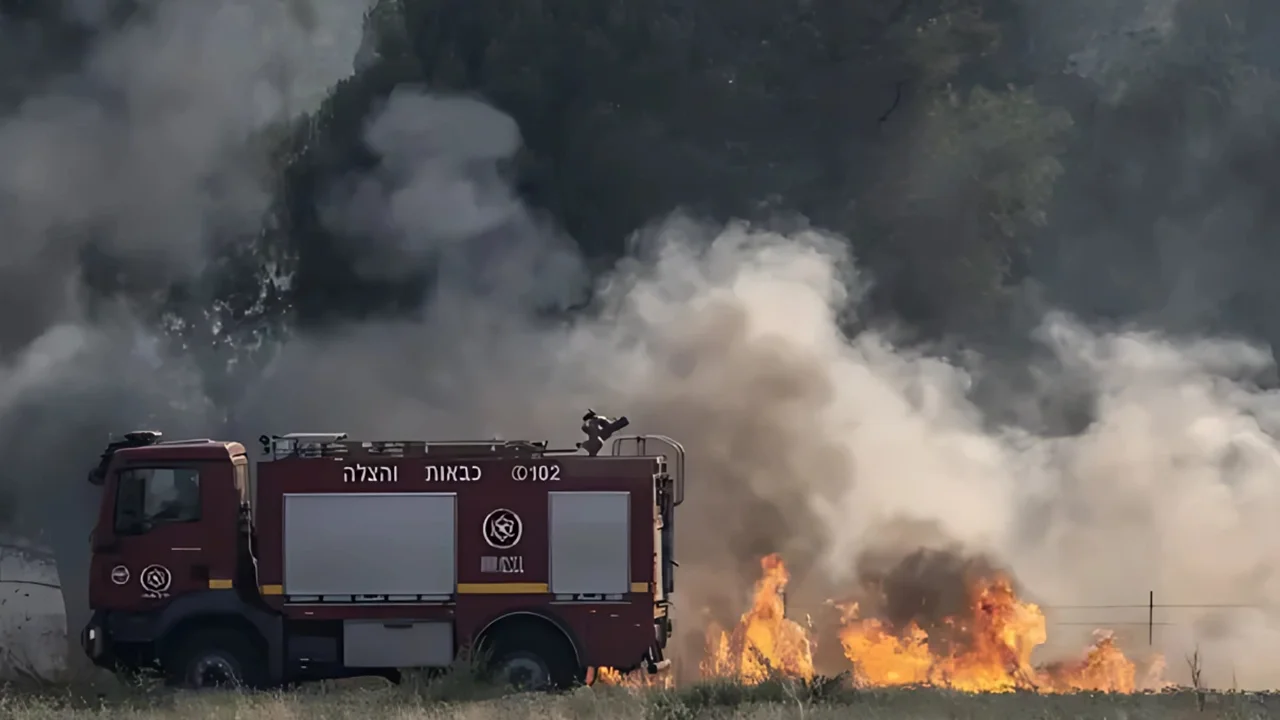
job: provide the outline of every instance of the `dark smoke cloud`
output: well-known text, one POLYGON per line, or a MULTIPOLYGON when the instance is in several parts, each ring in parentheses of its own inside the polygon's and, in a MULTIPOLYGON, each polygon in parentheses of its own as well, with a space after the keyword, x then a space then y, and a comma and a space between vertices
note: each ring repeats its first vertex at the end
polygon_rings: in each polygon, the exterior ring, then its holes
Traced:
POLYGON ((868 551, 858 562, 861 616, 883 619, 894 632, 913 626, 923 629, 930 639, 930 649, 942 655, 964 653, 967 634, 947 621, 952 619, 970 617, 973 611, 973 588, 1002 576, 999 569, 983 556, 966 556, 962 549, 921 548, 904 554, 900 548, 889 552, 868 551))

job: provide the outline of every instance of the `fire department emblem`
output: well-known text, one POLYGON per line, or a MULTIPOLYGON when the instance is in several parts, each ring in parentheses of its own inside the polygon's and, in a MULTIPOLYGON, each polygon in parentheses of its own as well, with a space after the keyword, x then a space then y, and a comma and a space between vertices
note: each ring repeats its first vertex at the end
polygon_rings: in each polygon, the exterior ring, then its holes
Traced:
POLYGON ((485 518, 483 524, 483 532, 484 538, 488 545, 496 549, 504 550, 509 549, 518 544, 522 536, 522 521, 516 513, 508 509, 500 508, 489 513, 485 518))
POLYGON ((141 585, 145 591, 152 593, 162 593, 168 591, 170 587, 172 579, 171 573, 166 567, 159 565, 151 565, 144 569, 139 576, 141 585))

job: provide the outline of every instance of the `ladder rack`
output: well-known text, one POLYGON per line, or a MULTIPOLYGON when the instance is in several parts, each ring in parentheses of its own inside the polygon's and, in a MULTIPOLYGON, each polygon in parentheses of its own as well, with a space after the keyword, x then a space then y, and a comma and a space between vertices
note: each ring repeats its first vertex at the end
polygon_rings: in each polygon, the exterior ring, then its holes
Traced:
POLYGON ((452 458, 537 458, 547 452, 547 442, 490 440, 468 441, 364 441, 352 440, 344 433, 292 433, 280 436, 261 436, 259 440, 268 459, 277 460, 292 458, 339 458, 347 460, 421 458, 447 457, 452 458))
POLYGON ((682 444, 667 436, 653 434, 621 436, 614 438, 611 450, 612 456, 650 456, 651 453, 663 458, 667 463, 674 466, 673 478, 675 487, 674 505, 683 504, 685 492, 685 471, 686 451, 682 444), (651 445, 664 446, 669 449, 669 453, 651 449, 651 445))

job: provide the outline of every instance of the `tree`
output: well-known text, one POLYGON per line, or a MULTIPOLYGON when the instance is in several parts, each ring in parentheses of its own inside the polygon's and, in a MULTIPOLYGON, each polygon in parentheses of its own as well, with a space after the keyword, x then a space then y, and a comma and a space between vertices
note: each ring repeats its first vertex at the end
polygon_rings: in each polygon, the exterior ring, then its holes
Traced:
POLYGON ((946 83, 983 76, 978 67, 998 48, 1003 18, 992 19, 977 0, 909 0, 887 7, 883 3, 767 0, 747 8, 728 2, 675 5, 557 0, 528 5, 438 0, 380 2, 370 18, 380 47, 372 64, 338 88, 307 131, 306 147, 287 172, 287 229, 297 259, 296 308, 306 321, 408 310, 419 302, 429 274, 376 283, 353 275, 343 240, 314 211, 334 177, 367 170, 378 162, 360 142, 365 120, 394 85, 421 82, 433 91, 477 94, 516 118, 525 140, 516 178, 522 196, 557 219, 588 256, 608 265, 623 252, 623 241, 634 229, 681 206, 719 218, 798 210, 820 224, 849 234, 896 289, 892 306, 905 307, 913 320, 944 307, 983 302, 1011 273, 1023 228, 1041 224, 1058 165, 1051 159, 1067 121, 1061 113, 1042 111, 1025 91, 973 91, 946 83), (921 215, 941 220, 956 207, 971 207, 968 237, 930 246, 921 215), (956 258, 949 266, 934 266, 925 284, 898 277, 894 267, 911 255, 956 258), (910 186, 922 184, 929 167, 948 165, 967 181, 924 196, 910 186), (903 151, 913 156, 918 169, 905 175, 899 168, 903 151), (928 283, 933 299, 917 297, 928 283))
POLYGON ((1068 148, 1070 158, 1056 202, 1055 222, 1032 271, 1048 286, 1051 300, 1093 319, 1136 319, 1177 331, 1242 333, 1274 343, 1280 340, 1280 323, 1269 309, 1280 299, 1268 271, 1275 247, 1270 239, 1278 220, 1270 196, 1280 188, 1274 168, 1280 143, 1274 118, 1280 117, 1280 88, 1270 68, 1258 67, 1270 30, 1262 4, 1240 0, 1222 4, 1178 3, 1171 15, 1146 18, 1097 36, 1073 54, 1064 79, 1044 88, 1073 110, 1081 129, 1068 148))
POLYGON ((1047 221, 1056 182, 1065 169, 1060 158, 1073 120, 1064 109, 1043 105, 1031 89, 1007 83, 1001 88, 989 85, 1006 79, 997 70, 1010 56, 1002 50, 1002 37, 1012 20, 997 21, 990 13, 1001 8, 992 3, 943 2, 927 14, 909 14, 901 31, 909 36, 904 53, 913 80, 898 100, 897 128, 886 148, 878 179, 859 200, 858 233, 864 255, 880 281, 873 298, 880 309, 898 315, 926 334, 959 333, 977 341, 1003 335, 1012 298, 1009 289, 1022 280, 1031 247, 1047 221))

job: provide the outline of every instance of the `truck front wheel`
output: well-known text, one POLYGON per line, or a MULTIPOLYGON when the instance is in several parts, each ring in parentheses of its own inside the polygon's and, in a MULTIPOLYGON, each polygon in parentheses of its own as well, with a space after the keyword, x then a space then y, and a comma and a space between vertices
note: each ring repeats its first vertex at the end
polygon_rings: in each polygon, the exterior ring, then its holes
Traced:
POLYGON ((180 638, 163 662, 166 678, 169 684, 190 689, 229 687, 260 687, 265 673, 262 655, 244 634, 232 628, 212 628, 196 630, 180 638))

